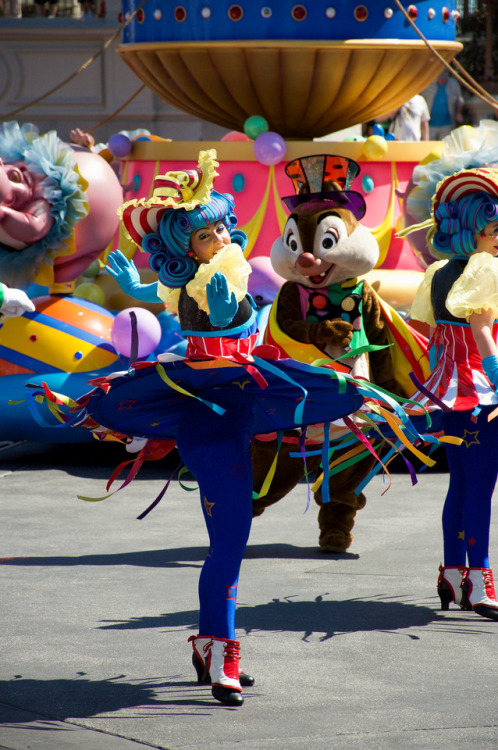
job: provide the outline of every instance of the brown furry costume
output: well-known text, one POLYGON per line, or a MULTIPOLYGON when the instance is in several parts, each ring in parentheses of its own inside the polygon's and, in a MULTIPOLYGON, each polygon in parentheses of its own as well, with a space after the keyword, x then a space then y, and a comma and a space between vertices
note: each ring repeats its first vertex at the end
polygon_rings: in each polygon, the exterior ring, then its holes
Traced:
MULTIPOLYGON (((375 237, 359 223, 366 209, 363 197, 349 188, 359 172, 359 164, 345 157, 323 154, 302 157, 287 164, 285 170, 295 189, 295 194, 282 199, 291 211, 282 235, 275 242, 271 250, 271 263, 276 272, 287 280, 274 303, 265 335, 265 342, 277 346, 283 356, 290 356, 309 363, 322 357, 336 358, 347 353, 351 339, 354 350, 365 345, 388 345, 387 324, 382 314, 379 298, 366 281, 360 286, 357 279, 374 268, 378 260, 379 249, 375 237)), ((318 518, 320 531, 319 544, 324 551, 344 552, 354 539, 351 534, 357 510, 364 507, 366 499, 363 493, 355 494, 354 490, 370 472, 377 459, 368 455, 351 466, 329 477, 329 502, 322 502, 320 488, 315 494, 315 500, 320 507, 318 518)), ((273 480, 267 494, 253 501, 253 515, 261 515, 265 508, 283 498, 304 476, 304 460, 288 455, 299 451, 295 433, 288 433, 281 447, 273 480)), ((396 394, 407 395, 396 381, 390 348, 365 354, 350 362, 353 372, 396 394)), ((253 486, 256 493, 260 491, 277 451, 277 442, 255 440, 253 447, 253 486)), ((307 458, 308 471, 317 470, 322 462, 320 455, 307 458)), ((338 448, 333 455, 334 461, 340 453, 338 448)))
MULTIPOLYGON (((324 551, 343 552, 350 546, 353 539, 351 532, 354 526, 356 513, 366 505, 366 497, 362 492, 357 495, 354 490, 372 469, 377 460, 372 456, 368 456, 329 478, 329 502, 322 503, 320 488, 314 495, 315 501, 319 505, 318 522, 320 531, 319 544, 324 551)), ((294 282, 285 282, 278 299, 277 318, 280 327, 288 335, 303 343, 311 343, 321 348, 325 342, 320 327, 328 326, 328 332, 336 331, 338 335, 335 340, 338 346, 351 339, 352 325, 342 320, 307 324, 302 317, 297 286, 294 282)), ((296 442, 283 442, 278 457, 276 471, 268 493, 263 497, 253 501, 253 516, 260 516, 268 506, 279 501, 302 480, 305 473, 302 458, 290 457, 290 453, 299 451, 296 442)), ((377 296, 368 283, 364 280, 362 294, 363 305, 362 314, 364 329, 370 344, 387 345, 387 325, 382 315, 377 296)), ((403 395, 396 381, 389 348, 369 354, 368 358, 370 381, 394 393, 403 395)), ((259 493, 277 451, 277 442, 256 440, 253 446, 253 488, 259 493)), ((315 472, 320 468, 321 456, 311 456, 307 458, 308 472, 315 472)), ((286 432, 286 438, 297 438, 298 431, 286 432)), ((340 450, 334 453, 334 459, 339 457, 340 450)), ((332 338, 327 336, 328 343, 332 343, 332 338)))

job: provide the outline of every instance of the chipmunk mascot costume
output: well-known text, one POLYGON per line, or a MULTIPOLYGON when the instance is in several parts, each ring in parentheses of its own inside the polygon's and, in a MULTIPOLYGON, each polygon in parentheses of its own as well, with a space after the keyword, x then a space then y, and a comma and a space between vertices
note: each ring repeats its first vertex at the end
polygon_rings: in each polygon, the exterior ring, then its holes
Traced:
MULTIPOLYGON (((359 277, 374 268, 379 256, 378 244, 369 230, 359 223, 367 210, 362 195, 349 188, 361 169, 352 159, 331 155, 314 155, 297 159, 286 165, 285 171, 293 183, 296 194, 282 199, 291 211, 281 237, 276 240, 271 250, 271 262, 276 272, 286 280, 273 304, 264 341, 278 348, 282 355, 310 363, 334 363, 334 368, 361 377, 400 396, 409 397, 416 389, 407 374, 412 370, 421 380, 429 373, 425 339, 412 329, 379 297, 368 283, 359 277)), ((319 544, 324 552, 345 552, 351 544, 356 512, 365 506, 366 498, 360 489, 378 461, 362 441, 352 447, 351 434, 340 423, 332 426, 326 438, 333 450, 330 463, 312 489, 318 506, 319 544)), ((261 515, 267 507, 282 499, 309 472, 317 472, 323 464, 324 430, 318 425, 305 431, 288 431, 278 437, 262 436, 253 443, 253 516, 261 515)))

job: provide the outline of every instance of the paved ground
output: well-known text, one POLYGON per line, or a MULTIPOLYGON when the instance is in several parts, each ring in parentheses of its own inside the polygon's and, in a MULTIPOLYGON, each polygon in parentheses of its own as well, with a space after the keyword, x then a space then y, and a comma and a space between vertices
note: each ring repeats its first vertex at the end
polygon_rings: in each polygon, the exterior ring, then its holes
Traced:
MULTIPOLYGON (((326 556, 318 551, 315 507, 304 513, 307 498, 304 484, 255 522, 241 575, 238 623, 245 670, 256 675, 257 685, 244 691, 245 706, 233 710, 213 701, 209 688, 195 684, 187 638, 196 631, 196 586, 207 542, 195 492, 186 492, 174 481, 162 503, 142 522, 135 518, 157 495, 171 466, 148 466, 132 487, 101 503, 84 503, 76 494, 104 495, 105 481, 122 456, 118 446, 44 446, 30 443, 0 450, 1 576, 0 749, 19 750, 128 750, 151 747, 175 750, 431 750, 497 749, 498 623, 456 609, 440 612, 435 587, 441 547, 440 512, 447 481, 446 473, 423 473, 413 489, 406 474, 394 474, 391 489, 384 495, 380 478, 370 485, 368 506, 359 514, 353 546, 348 554, 326 556)), ((498 559, 498 524, 496 513, 492 531, 492 559, 498 559)))

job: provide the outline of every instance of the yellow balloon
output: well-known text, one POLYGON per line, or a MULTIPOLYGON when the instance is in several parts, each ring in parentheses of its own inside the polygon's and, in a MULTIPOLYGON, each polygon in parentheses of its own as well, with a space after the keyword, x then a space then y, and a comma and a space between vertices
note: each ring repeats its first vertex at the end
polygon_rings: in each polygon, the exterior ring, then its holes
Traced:
POLYGON ((384 157, 387 153, 388 149, 388 145, 384 137, 377 135, 370 135, 365 141, 363 145, 363 149, 366 159, 378 159, 384 157))
POLYGON ((75 287, 73 294, 76 297, 82 298, 101 306, 105 306, 105 293, 97 284, 89 282, 84 282, 75 287))

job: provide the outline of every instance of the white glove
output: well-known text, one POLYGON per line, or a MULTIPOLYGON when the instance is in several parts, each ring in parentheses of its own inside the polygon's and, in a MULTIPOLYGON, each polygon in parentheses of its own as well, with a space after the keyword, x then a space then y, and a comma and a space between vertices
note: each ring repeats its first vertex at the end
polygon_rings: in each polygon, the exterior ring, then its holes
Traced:
POLYGON ((13 288, 9 288, 2 284, 3 296, 4 297, 3 302, 0 307, 0 313, 8 317, 14 317, 22 315, 24 312, 29 311, 33 312, 35 309, 34 305, 27 295, 21 290, 13 288))

